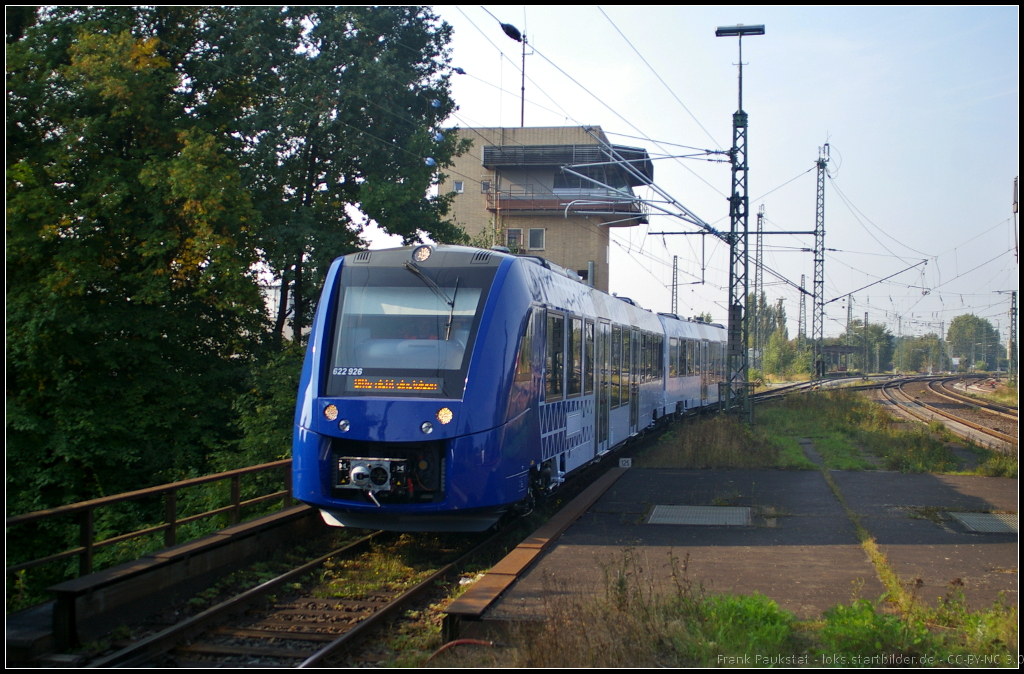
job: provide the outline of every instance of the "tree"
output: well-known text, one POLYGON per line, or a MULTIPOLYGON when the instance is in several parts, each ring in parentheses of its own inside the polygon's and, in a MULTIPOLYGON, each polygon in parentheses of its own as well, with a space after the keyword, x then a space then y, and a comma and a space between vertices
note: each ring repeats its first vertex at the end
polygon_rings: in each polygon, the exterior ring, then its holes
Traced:
POLYGON ((230 110, 188 111, 184 104, 182 62, 164 49, 159 33, 191 34, 195 44, 219 10, 102 8, 98 9, 47 9, 8 48, 8 191, 7 216, 8 512, 29 510, 138 487, 195 470, 207 450, 228 435, 233 394, 244 377, 246 364, 263 333, 262 299, 252 269, 255 262, 253 232, 257 215, 216 130, 230 110))
POLYGON ((361 247, 360 231, 372 219, 389 233, 400 235, 407 244, 421 240, 424 233, 437 242, 462 242, 465 233, 444 219, 451 195, 425 196, 439 182, 435 166, 447 166, 459 145, 455 134, 444 136, 439 125, 454 109, 448 84, 450 27, 423 7, 338 7, 248 9, 263 29, 250 33, 254 48, 265 60, 257 75, 260 101, 243 123, 245 179, 268 226, 261 234, 259 248, 262 261, 281 282, 282 292, 274 328, 275 339, 281 339, 291 298, 292 332, 297 338, 312 316, 313 302, 332 259, 361 247))
POLYGON ((443 219, 448 197, 425 195, 457 148, 455 135, 437 140, 439 123, 455 108, 448 93, 447 47, 451 29, 425 8, 118 7, 8 8, 8 179, 7 226, 8 512, 29 510, 152 484, 204 469, 211 452, 238 446, 253 457, 258 453, 242 438, 275 433, 246 417, 268 400, 284 406, 278 385, 272 392, 251 392, 251 375, 272 369, 276 381, 287 382, 290 359, 265 358, 269 332, 256 271, 261 264, 283 280, 296 304, 295 335, 308 322, 313 298, 329 260, 361 244, 359 234, 368 217, 410 242, 425 234, 437 241, 458 240, 462 232, 443 219))
POLYGON ((785 329, 776 328, 769 337, 763 359, 763 369, 766 374, 785 374, 789 372, 795 356, 794 346, 788 339, 785 329))
POLYGON ((953 318, 947 333, 947 342, 951 356, 967 359, 972 367, 976 367, 980 364, 984 369, 995 369, 997 358, 1003 353, 998 332, 988 320, 979 318, 973 314, 964 314, 953 318))

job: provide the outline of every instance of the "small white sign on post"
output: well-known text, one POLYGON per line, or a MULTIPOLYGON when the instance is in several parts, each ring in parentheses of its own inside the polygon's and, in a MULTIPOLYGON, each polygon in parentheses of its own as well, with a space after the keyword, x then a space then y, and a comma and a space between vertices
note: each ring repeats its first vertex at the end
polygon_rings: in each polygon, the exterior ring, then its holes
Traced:
POLYGON ((631 458, 619 458, 619 468, 631 468, 631 464, 632 460, 631 458))

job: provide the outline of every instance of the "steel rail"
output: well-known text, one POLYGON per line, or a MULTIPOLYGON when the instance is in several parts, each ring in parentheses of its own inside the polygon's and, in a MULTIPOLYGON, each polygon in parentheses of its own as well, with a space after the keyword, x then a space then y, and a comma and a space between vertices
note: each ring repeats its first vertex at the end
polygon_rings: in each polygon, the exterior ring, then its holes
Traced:
POLYGON ((263 583, 204 611, 188 619, 167 628, 119 651, 90 663, 89 667, 131 667, 139 665, 156 656, 171 650, 179 643, 205 631, 211 625, 234 613, 243 611, 256 601, 285 583, 292 581, 315 569, 333 557, 361 550, 382 532, 375 532, 263 583))
MULTIPOLYGON (((978 431, 985 435, 998 439, 1013 446, 1017 446, 1017 439, 994 430, 941 410, 915 399, 911 399, 907 393, 903 391, 903 385, 912 381, 921 381, 918 379, 897 382, 892 382, 883 386, 882 391, 893 403, 905 410, 909 414, 927 423, 934 420, 912 409, 913 406, 918 406, 940 416, 978 431), (889 393, 889 389, 893 387, 897 388, 902 396, 906 396, 909 401, 902 403, 889 393)), ((950 429, 954 434, 967 440, 972 440, 962 433, 958 433, 954 429, 950 429)))
POLYGON ((303 668, 314 667, 347 648, 357 645, 367 634, 434 586, 438 581, 447 579, 451 575, 459 572, 466 562, 501 538, 504 532, 499 531, 454 561, 443 567, 378 610, 357 623, 354 627, 320 649, 297 666, 303 668))
POLYGON ((928 386, 931 391, 937 395, 944 397, 954 402, 971 405, 977 407, 990 413, 995 414, 1014 421, 1018 420, 1018 412, 1009 407, 959 394, 948 389, 944 384, 955 380, 953 378, 929 382, 928 386))

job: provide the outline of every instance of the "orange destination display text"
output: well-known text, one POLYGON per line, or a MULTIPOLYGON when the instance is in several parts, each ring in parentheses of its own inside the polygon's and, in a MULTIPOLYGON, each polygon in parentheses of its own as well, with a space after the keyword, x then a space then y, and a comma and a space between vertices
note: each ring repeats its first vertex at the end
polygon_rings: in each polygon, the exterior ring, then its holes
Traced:
POLYGON ((355 379, 352 384, 353 390, 391 390, 414 391, 438 391, 438 384, 415 379, 405 380, 407 379, 382 378, 374 380, 360 377, 355 379))

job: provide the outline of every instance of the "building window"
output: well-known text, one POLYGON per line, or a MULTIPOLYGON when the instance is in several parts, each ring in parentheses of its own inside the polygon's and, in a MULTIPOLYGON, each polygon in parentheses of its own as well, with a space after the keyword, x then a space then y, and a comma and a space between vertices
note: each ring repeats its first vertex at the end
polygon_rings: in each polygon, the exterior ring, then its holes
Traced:
POLYGON ((457 193, 464 193, 464 181, 454 181, 454 191, 457 193))
POLYGON ((543 250, 545 247, 545 229, 541 228, 531 228, 529 231, 529 250, 543 250))
POLYGON ((489 193, 490 191, 491 182, 489 180, 485 180, 480 182, 481 188, 481 193, 489 193))
POLYGON ((517 253, 522 250, 523 244, 523 238, 522 229, 516 228, 514 229, 506 229, 506 245, 513 253, 517 253))

